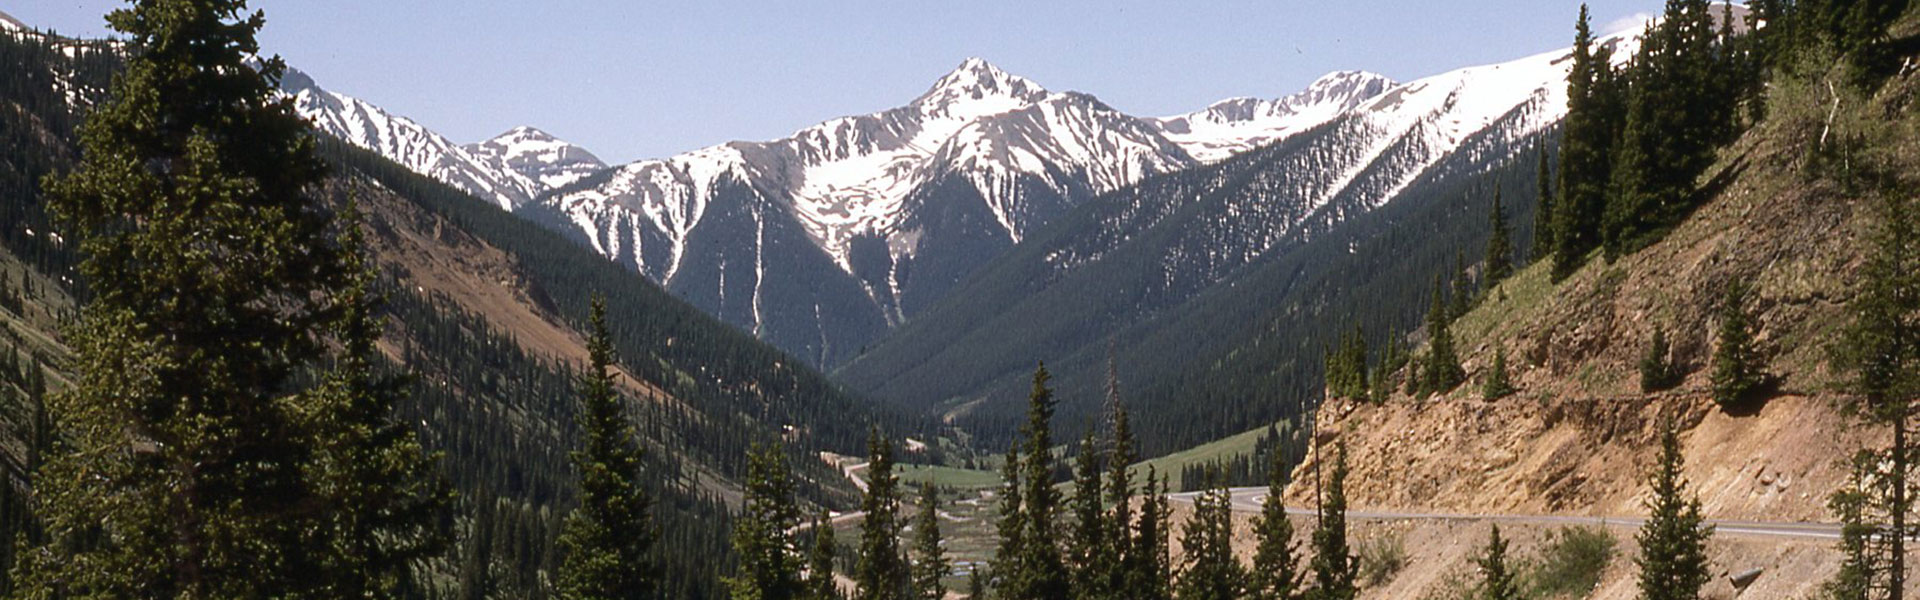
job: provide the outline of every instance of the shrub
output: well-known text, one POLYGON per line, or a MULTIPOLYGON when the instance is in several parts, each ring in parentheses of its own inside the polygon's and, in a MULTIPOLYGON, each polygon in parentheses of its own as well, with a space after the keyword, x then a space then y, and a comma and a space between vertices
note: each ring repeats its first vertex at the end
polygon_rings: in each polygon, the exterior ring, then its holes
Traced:
POLYGON ((1590 594, 1617 553, 1616 539, 1599 527, 1577 526, 1562 528, 1550 533, 1548 543, 1541 547, 1535 559, 1529 562, 1526 572, 1527 588, 1533 598, 1554 598, 1559 597, 1582 598, 1590 594))
POLYGON ((1408 557, 1404 544, 1404 534, 1397 532, 1391 532, 1363 539, 1358 546, 1361 579, 1364 585, 1369 587, 1381 585, 1391 580, 1407 563, 1408 557))

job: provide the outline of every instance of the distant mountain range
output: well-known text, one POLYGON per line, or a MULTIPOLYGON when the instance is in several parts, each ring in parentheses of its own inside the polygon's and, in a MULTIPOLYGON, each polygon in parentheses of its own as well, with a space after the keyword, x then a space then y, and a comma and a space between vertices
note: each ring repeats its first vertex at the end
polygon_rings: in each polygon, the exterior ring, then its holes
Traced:
MULTIPOLYGON (((1168 193, 1142 183, 1167 174, 1205 167, 1224 176, 1242 171, 1226 164, 1260 148, 1295 147, 1233 199, 1193 210, 1215 211, 1188 223, 1187 239, 1162 260, 1168 286, 1203 286, 1288 238, 1377 207, 1481 130, 1499 125, 1519 137, 1555 122, 1564 114, 1565 51, 1499 65, 1471 68, 1403 84, 1366 72, 1332 72, 1298 93, 1275 99, 1233 98, 1183 116, 1129 116, 1084 93, 1052 91, 976 58, 964 61, 917 98, 896 109, 829 120, 774 141, 725 143, 669 157, 608 166, 586 150, 525 126, 484 142, 463 145, 362 100, 323 89, 302 73, 289 72, 282 86, 321 130, 565 233, 724 320, 818 366, 842 365, 897 328, 938 305, 983 267, 1095 197, 1168 193), (1313 143, 1282 144, 1313 133, 1313 143)), ((1064 271, 1112 250, 1129 228, 1110 223, 1067 242, 1048 258, 1064 271)))

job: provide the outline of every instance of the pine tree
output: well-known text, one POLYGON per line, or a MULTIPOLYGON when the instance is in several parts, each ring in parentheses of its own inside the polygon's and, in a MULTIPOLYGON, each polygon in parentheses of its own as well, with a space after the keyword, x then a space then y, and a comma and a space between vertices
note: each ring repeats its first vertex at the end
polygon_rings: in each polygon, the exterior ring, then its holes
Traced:
POLYGON ((1448 320, 1462 318, 1473 308, 1474 299, 1477 295, 1475 282, 1469 274, 1467 264, 1464 258, 1464 253, 1457 251, 1454 272, 1451 279, 1451 301, 1448 313, 1448 320))
POLYGON ((1315 600, 1353 600, 1358 594, 1358 576, 1359 562, 1352 552, 1347 539, 1345 481, 1348 473, 1346 447, 1343 441, 1336 444, 1332 471, 1323 483, 1317 482, 1323 489, 1317 513, 1317 526, 1312 536, 1314 556, 1311 562, 1315 585, 1311 598, 1315 600))
POLYGON ((1129 582, 1127 588, 1137 600, 1168 600, 1172 597, 1170 556, 1168 547, 1169 515, 1165 481, 1159 477, 1154 466, 1149 464, 1144 488, 1146 492, 1129 562, 1129 582))
POLYGON ((635 599, 652 597, 660 577, 650 555, 658 533, 652 517, 652 500, 640 481, 642 452, 636 442, 636 433, 616 390, 613 369, 616 360, 605 318, 605 300, 596 296, 591 301, 589 323, 591 334, 589 342, 590 367, 580 382, 578 416, 585 445, 573 453, 572 461, 579 478, 579 505, 567 516, 558 544, 564 551, 557 575, 559 592, 562 598, 585 600, 635 599))
POLYGON ((1872 543, 1878 529, 1867 522, 1867 514, 1874 501, 1867 479, 1878 456, 1875 452, 1863 451, 1854 456, 1851 473, 1845 488, 1836 491, 1829 497, 1828 507, 1841 522, 1840 539, 1837 545, 1844 558, 1840 568, 1820 589, 1820 597, 1824 600, 1868 600, 1873 586, 1874 572, 1879 571, 1878 556, 1873 552, 1872 543))
POLYGON ((761 446, 754 449, 749 458, 742 510, 735 521, 732 543, 738 564, 736 574, 725 579, 732 600, 801 600, 807 590, 802 579, 799 555, 790 533, 799 520, 792 484, 783 454, 777 447, 761 446))
POLYGON ((969 585, 967 597, 970 600, 986 600, 988 593, 984 577, 982 575, 982 570, 977 567, 970 571, 969 577, 968 581, 969 585))
POLYGON ((337 474, 379 465, 339 462, 372 454, 406 461, 370 484, 408 495, 432 487, 411 485, 426 457, 400 455, 408 441, 398 434, 375 440, 342 440, 334 435, 384 420, 388 414, 352 424, 309 419, 327 408, 378 409, 391 397, 335 395, 356 381, 377 388, 378 376, 327 369, 341 354, 330 334, 368 327, 350 290, 362 273, 336 235, 351 223, 333 213, 313 194, 326 175, 307 122, 274 89, 286 66, 277 58, 262 59, 255 37, 265 19, 238 0, 142 0, 108 15, 109 26, 125 35, 127 63, 107 101, 93 108, 80 133, 83 157, 75 171, 45 181, 49 205, 85 257, 81 269, 92 297, 71 334, 73 384, 54 398, 50 412, 70 435, 36 472, 35 511, 45 534, 20 565, 22 595, 37 597, 298 597, 349 587, 382 593, 412 565, 389 564, 351 573, 358 560, 341 554, 355 548, 402 559, 430 551, 410 513, 389 518, 364 512, 368 507, 432 505, 416 497, 343 501, 344 495, 315 485, 337 474))
POLYGON ((1052 392, 1047 386, 1051 375, 1042 364, 1035 372, 1029 406, 1028 419, 1021 432, 1025 438, 1024 463, 1020 471, 1022 509, 1023 539, 1017 554, 1000 560, 1009 561, 1007 578, 1000 585, 1002 596, 1008 600, 1055 600, 1069 597, 1068 579, 1059 549, 1053 542, 1056 538, 1054 527, 1058 493, 1053 487, 1050 424, 1055 408, 1052 392))
POLYGON ((1663 327, 1656 326, 1646 354, 1639 363, 1641 392, 1648 393, 1669 389, 1679 384, 1683 375, 1671 358, 1671 348, 1663 327))
POLYGON ((1510 381, 1507 369, 1506 354, 1503 346, 1496 345, 1494 359, 1482 384, 1482 399, 1491 401, 1513 394, 1515 390, 1510 381))
POLYGON ((1712 536, 1713 528, 1705 524, 1698 499, 1690 496, 1681 471, 1683 461, 1676 428, 1670 421, 1663 428, 1660 462, 1648 480, 1654 496, 1646 502, 1649 515, 1637 537, 1641 554, 1636 562, 1640 569, 1639 582, 1641 597, 1647 600, 1692 600, 1700 597, 1700 591, 1709 578, 1706 542, 1712 536))
POLYGON ((1067 540, 1068 564, 1073 565, 1071 576, 1073 597, 1080 600, 1101 600, 1109 597, 1110 570, 1116 565, 1106 512, 1103 503, 1102 470, 1092 428, 1088 429, 1081 442, 1076 460, 1074 490, 1070 503, 1073 513, 1073 525, 1067 540))
POLYGON ((809 554, 806 573, 803 582, 805 590, 801 597, 807 600, 840 600, 842 596, 834 577, 834 561, 838 550, 834 528, 829 517, 824 514, 815 518, 810 528, 813 538, 812 548, 809 554))
POLYGON ((1744 402, 1761 387, 1767 377, 1762 370, 1761 360, 1752 329, 1751 320, 1746 308, 1747 288, 1744 283, 1735 281, 1728 286, 1720 307, 1720 324, 1711 380, 1715 399, 1722 407, 1734 407, 1744 402))
POLYGON ((1368 397, 1369 385, 1367 367, 1368 351, 1363 330, 1357 324, 1351 333, 1342 335, 1336 348, 1328 352, 1325 361, 1325 377, 1329 393, 1333 398, 1364 399, 1368 397))
POLYGON ((1117 377, 1109 370, 1109 397, 1113 437, 1113 443, 1108 456, 1108 479, 1106 487, 1108 504, 1112 506, 1106 530, 1110 537, 1108 544, 1112 566, 1107 569, 1107 586, 1109 590, 1129 590, 1130 566, 1137 561, 1132 535, 1134 520, 1132 506, 1135 498, 1130 470, 1131 465, 1137 461, 1129 415, 1118 399, 1117 377))
MULTIPOLYGON (((330 545, 317 541, 309 548, 324 548, 324 573, 333 579, 323 583, 328 594, 356 598, 389 598, 399 596, 408 585, 417 562, 442 554, 450 544, 449 532, 440 525, 452 502, 452 491, 435 472, 436 457, 425 453, 414 430, 394 418, 396 407, 406 398, 405 380, 378 372, 378 343, 384 323, 379 313, 381 300, 372 289, 376 274, 365 253, 358 225, 345 227, 340 235, 346 269, 355 274, 340 295, 334 333, 341 347, 327 381, 313 394, 314 408, 307 425, 314 433, 317 446, 308 484, 325 498, 333 521, 319 533, 330 545)), ((349 222, 359 221, 356 208, 350 204, 342 213, 349 222)))
POLYGON ((1002 484, 999 500, 1000 517, 996 529, 998 543, 993 564, 994 586, 1002 598, 1010 597, 1006 594, 1006 585, 1018 575, 1019 562, 1016 558, 1026 554, 1027 536, 1026 514, 1023 498, 1022 463, 1019 443, 1014 443, 1005 455, 1001 476, 1002 484))
POLYGON ((1490 289, 1513 274, 1513 250, 1510 236, 1510 232, 1502 202, 1500 187, 1495 186, 1490 213, 1490 235, 1484 261, 1485 269, 1486 289, 1490 289))
POLYGON ((912 597, 921 600, 941 600, 947 594, 943 579, 951 572, 952 566, 945 553, 943 546, 938 514, 939 504, 937 489, 930 483, 923 483, 920 487, 920 503, 921 511, 915 525, 915 553, 918 557, 912 566, 912 597))
POLYGON ((1429 353, 1424 361, 1425 375, 1424 392, 1443 394, 1454 389, 1464 380, 1465 374, 1453 347, 1453 341, 1449 330, 1451 319, 1446 304, 1446 298, 1443 287, 1437 280, 1427 321, 1429 336, 1429 353))
POLYGON ((1302 579, 1292 523, 1286 513, 1283 501, 1285 488, 1290 480, 1285 451, 1277 448, 1273 451, 1269 467, 1267 492, 1262 504, 1261 514, 1254 519, 1253 530, 1258 541, 1253 558, 1248 597, 1254 600, 1298 600, 1302 595, 1302 579))
POLYGON ((909 590, 911 575, 903 557, 899 543, 901 527, 897 476, 893 473, 892 444, 875 428, 870 429, 868 445, 867 487, 862 506, 864 514, 859 551, 854 574, 856 600, 896 600, 904 598, 909 590))
POLYGON ((1555 246, 1553 222, 1555 208, 1554 195, 1555 191, 1551 161, 1546 144, 1541 144, 1539 148, 1538 167, 1536 178, 1537 189, 1532 236, 1529 253, 1530 261, 1538 261, 1549 257, 1555 246))
POLYGON ((1184 565, 1177 583, 1177 597, 1181 600, 1238 600, 1245 592, 1247 574, 1232 553, 1232 526, 1229 496, 1217 469, 1208 469, 1206 476, 1205 491, 1194 501, 1194 510, 1182 531, 1182 545, 1184 552, 1184 565))
POLYGON ((1496 523, 1492 528, 1484 554, 1476 561, 1480 569, 1482 577, 1478 598, 1482 600, 1520 600, 1522 595, 1513 574, 1507 564, 1508 543, 1501 537, 1499 528, 1496 523))
POLYGON ((1890 429, 1890 445, 1875 457, 1886 464, 1874 503, 1884 515, 1888 531, 1909 533, 1888 535, 1886 590, 1905 589, 1905 546, 1914 528, 1907 520, 1914 504, 1910 423, 1915 395, 1920 393, 1920 242, 1912 201, 1897 190, 1881 191, 1865 265, 1859 275, 1860 288, 1848 308, 1852 317, 1833 353, 1835 366, 1850 377, 1846 389, 1856 410, 1870 422, 1890 429))
POLYGON ((1559 156, 1559 191, 1552 218, 1553 264, 1552 277, 1556 282, 1572 274, 1586 259, 1588 253, 1599 246, 1599 226, 1609 174, 1611 132, 1607 119, 1603 90, 1598 89, 1602 73, 1612 71, 1608 59, 1595 53, 1588 7, 1582 4, 1576 26, 1576 34, 1568 80, 1568 113, 1563 122, 1564 133, 1559 156))

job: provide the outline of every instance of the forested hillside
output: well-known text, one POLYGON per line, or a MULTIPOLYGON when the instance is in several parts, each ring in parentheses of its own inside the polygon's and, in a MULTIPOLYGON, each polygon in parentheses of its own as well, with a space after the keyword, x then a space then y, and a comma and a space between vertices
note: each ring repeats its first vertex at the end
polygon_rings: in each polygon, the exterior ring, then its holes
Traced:
MULTIPOLYGON (((604 295, 628 407, 644 441, 649 493, 660 500, 662 587, 674 597, 723 597, 718 577, 730 570, 728 504, 745 469, 743 449, 756 441, 781 439, 798 471, 802 498, 832 506, 848 506, 853 488, 814 456, 817 451, 857 453, 870 422, 903 429, 907 423, 842 391, 810 368, 675 299, 652 284, 559 236, 364 151, 324 142, 320 153, 333 169, 326 195, 337 208, 352 201, 366 216, 366 236, 379 265, 389 325, 381 349, 391 368, 405 370, 409 399, 400 407, 405 422, 418 423, 423 441, 460 497, 454 527, 462 544, 436 563, 415 592, 435 597, 542 597, 549 592, 560 520, 574 503, 574 473, 567 454, 577 445, 574 403, 577 374, 584 364, 587 297, 604 295)), ((57 391, 69 365, 61 326, 88 289, 75 270, 78 255, 51 224, 40 189, 41 178, 76 164, 75 131, 87 108, 101 101, 120 60, 111 47, 34 34, 0 36, 0 136, 9 142, 0 156, 0 299, 7 326, 0 351, 8 360, 3 378, 11 498, 19 498, 46 432, 39 401, 48 390, 57 391)), ((23 524, 18 500, 6 500, 8 531, 23 524)))

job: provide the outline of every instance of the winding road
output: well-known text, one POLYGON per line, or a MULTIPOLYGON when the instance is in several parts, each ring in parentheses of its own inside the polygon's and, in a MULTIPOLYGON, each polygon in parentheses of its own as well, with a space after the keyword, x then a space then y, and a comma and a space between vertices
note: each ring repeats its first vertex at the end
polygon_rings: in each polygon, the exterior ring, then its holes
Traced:
MULTIPOLYGON (((1579 525, 1639 528, 1646 518, 1637 516, 1591 516, 1494 514, 1370 511, 1349 511, 1346 516, 1352 520, 1391 521, 1395 520, 1478 521, 1556 525, 1579 525)), ((1746 536, 1827 540, 1837 540, 1840 536, 1840 525, 1832 523, 1770 522, 1723 520, 1708 520, 1718 534, 1746 536)), ((1267 488, 1263 487, 1228 488, 1230 508, 1239 512, 1259 512, 1267 496, 1267 488)), ((1168 495, 1173 501, 1191 504, 1202 492, 1186 492, 1168 495)), ((1297 515, 1314 515, 1315 510, 1288 506, 1287 513, 1297 515)))

